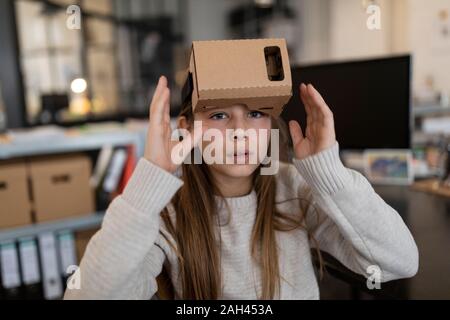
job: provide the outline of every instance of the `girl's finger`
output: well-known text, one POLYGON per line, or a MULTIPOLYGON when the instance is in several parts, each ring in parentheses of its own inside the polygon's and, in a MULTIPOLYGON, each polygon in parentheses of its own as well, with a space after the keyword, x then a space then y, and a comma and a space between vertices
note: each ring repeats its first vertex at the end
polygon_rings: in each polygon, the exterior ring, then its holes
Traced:
POLYGON ((169 92, 169 96, 167 100, 165 101, 163 113, 163 119, 166 124, 170 124, 170 90, 169 92))
POLYGON ((163 76, 162 75, 159 79, 157 86, 153 95, 151 103, 149 109, 149 115, 151 115, 154 111, 155 108, 154 107, 160 99, 162 94, 164 90, 167 86, 167 79, 163 76))
POLYGON ((314 87, 313 85, 310 85, 308 89, 309 89, 310 95, 313 102, 313 104, 318 113, 320 117, 320 119, 326 119, 332 115, 332 113, 323 98, 320 94, 314 87))
POLYGON ((310 122, 316 121, 318 116, 317 111, 314 106, 313 103, 313 101, 310 96, 308 89, 309 84, 307 85, 305 85, 303 92, 303 96, 308 106, 310 113, 309 119, 311 120, 310 122))
POLYGON ((315 100, 313 98, 311 89, 313 85, 309 84, 306 87, 305 94, 306 100, 307 100, 309 104, 311 109, 311 113, 313 114, 313 118, 316 122, 319 118, 320 120, 320 113, 318 112, 315 100))
POLYGON ((313 115, 309 101, 307 100, 306 91, 306 85, 302 83, 300 86, 300 96, 303 103, 305 107, 307 118, 308 120, 312 120, 313 115))
POLYGON ((158 125, 161 124, 164 119, 164 114, 165 106, 169 104, 170 95, 170 91, 167 87, 165 88, 164 88, 160 98, 156 101, 152 107, 153 110, 151 112, 150 119, 150 123, 154 125, 158 125))
POLYGON ((289 128, 292 140, 294 146, 303 141, 304 137, 301 127, 297 121, 293 120, 289 122, 289 128))
POLYGON ((310 107, 305 95, 306 85, 302 83, 299 88, 300 93, 300 97, 305 107, 307 114, 310 112, 310 107))
POLYGON ((164 88, 167 87, 167 79, 165 76, 161 76, 159 79, 158 83, 153 96, 153 101, 156 101, 160 96, 161 95, 164 88))

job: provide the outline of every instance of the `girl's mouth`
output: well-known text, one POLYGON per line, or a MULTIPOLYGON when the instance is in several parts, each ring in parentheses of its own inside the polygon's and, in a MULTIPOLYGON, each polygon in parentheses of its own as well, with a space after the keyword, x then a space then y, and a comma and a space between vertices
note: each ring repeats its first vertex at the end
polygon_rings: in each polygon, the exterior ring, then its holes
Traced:
POLYGON ((249 151, 246 151, 242 152, 236 152, 230 156, 231 159, 232 157, 234 165, 235 164, 249 164, 251 154, 249 151))

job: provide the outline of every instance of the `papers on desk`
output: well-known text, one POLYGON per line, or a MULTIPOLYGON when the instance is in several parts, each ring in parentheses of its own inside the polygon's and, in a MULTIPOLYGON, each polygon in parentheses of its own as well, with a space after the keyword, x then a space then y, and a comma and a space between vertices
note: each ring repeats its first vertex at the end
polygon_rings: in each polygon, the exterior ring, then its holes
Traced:
POLYGON ((439 118, 427 118, 423 120, 422 128, 425 133, 432 134, 450 134, 450 117, 443 117, 439 118))

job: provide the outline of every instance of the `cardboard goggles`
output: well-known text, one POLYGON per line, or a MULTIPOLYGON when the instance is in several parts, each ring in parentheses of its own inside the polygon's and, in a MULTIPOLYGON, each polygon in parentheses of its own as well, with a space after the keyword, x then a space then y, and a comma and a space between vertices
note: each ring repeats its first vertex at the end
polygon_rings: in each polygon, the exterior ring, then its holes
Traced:
POLYGON ((223 108, 238 104, 245 104, 250 109, 267 113, 275 117, 279 116, 292 96, 292 80, 286 41, 282 39, 257 39, 251 40, 199 41, 193 42, 191 51, 188 74, 182 90, 182 102, 186 104, 190 100, 192 104, 193 112, 197 112, 219 107, 223 108))

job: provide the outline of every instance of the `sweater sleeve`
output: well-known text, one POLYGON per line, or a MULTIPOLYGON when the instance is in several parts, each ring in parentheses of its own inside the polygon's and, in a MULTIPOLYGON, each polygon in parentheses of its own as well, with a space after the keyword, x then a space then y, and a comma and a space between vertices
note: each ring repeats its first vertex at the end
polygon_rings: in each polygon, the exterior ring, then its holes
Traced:
POLYGON ((306 181, 310 189, 312 204, 306 220, 309 226, 315 225, 312 233, 320 249, 331 254, 352 271, 368 277, 371 272, 369 266, 378 267, 381 272, 381 281, 384 282, 396 279, 412 277, 418 272, 418 249, 410 232, 398 213, 378 196, 368 181, 358 172, 345 168, 339 157, 339 147, 337 142, 333 147, 302 160, 294 159, 294 165, 306 181))
POLYGON ((180 179, 142 158, 138 163, 122 195, 115 198, 108 207, 100 229, 89 242, 79 268, 68 282, 79 283, 66 290, 64 299, 150 299, 157 290, 156 277, 160 274, 165 258, 164 252, 158 245, 160 221, 160 213, 183 183, 180 179))

